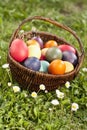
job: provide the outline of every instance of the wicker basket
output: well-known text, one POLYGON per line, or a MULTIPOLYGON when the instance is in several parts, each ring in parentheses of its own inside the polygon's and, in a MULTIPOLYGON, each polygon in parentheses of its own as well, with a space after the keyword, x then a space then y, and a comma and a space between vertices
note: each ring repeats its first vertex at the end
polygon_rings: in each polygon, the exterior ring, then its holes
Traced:
POLYGON ((29 39, 35 36, 39 35, 43 40, 45 42, 51 39, 55 40, 56 41, 61 44, 65 43, 66 44, 70 44, 64 40, 60 38, 55 35, 45 32, 35 32, 31 31, 29 32, 25 32, 21 35, 19 35, 20 30, 23 25, 28 22, 34 20, 42 20, 50 23, 56 26, 69 32, 75 37, 78 42, 80 50, 80 52, 77 51, 78 61, 78 63, 73 71, 70 72, 63 75, 55 75, 43 73, 36 71, 31 70, 26 68, 12 58, 8 49, 8 54, 7 58, 10 68, 12 75, 13 78, 20 84, 23 89, 25 89, 33 91, 38 91, 39 87, 40 84, 44 84, 46 86, 46 90, 50 91, 53 90, 54 90, 59 87, 58 86, 63 84, 67 81, 70 81, 76 77, 82 64, 84 57, 84 51, 83 46, 80 39, 78 37, 75 32, 68 27, 61 24, 51 19, 39 16, 33 16, 35 17, 30 17, 26 19, 23 21, 22 22, 15 31, 11 38, 9 48, 12 42, 15 38, 21 38, 26 37, 24 38, 29 39))

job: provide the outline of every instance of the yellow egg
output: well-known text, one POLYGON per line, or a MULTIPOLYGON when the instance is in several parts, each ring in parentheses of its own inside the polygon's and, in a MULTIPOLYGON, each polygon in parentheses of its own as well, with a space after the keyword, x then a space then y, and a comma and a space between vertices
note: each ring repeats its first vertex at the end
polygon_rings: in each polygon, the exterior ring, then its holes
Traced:
POLYGON ((36 45, 31 45, 29 46, 28 47, 28 57, 35 57, 39 59, 40 59, 41 55, 41 52, 40 47, 39 47, 36 45))
POLYGON ((40 47, 39 43, 37 41, 33 39, 32 39, 30 40, 29 40, 26 42, 28 46, 33 45, 38 45, 36 46, 40 47))
POLYGON ((44 57, 46 54, 46 50, 47 52, 48 48, 44 48, 41 50, 41 53, 44 57))
POLYGON ((66 73, 70 72, 74 70, 74 68, 73 64, 67 61, 64 61, 64 62, 66 66, 66 68, 65 73, 66 73))

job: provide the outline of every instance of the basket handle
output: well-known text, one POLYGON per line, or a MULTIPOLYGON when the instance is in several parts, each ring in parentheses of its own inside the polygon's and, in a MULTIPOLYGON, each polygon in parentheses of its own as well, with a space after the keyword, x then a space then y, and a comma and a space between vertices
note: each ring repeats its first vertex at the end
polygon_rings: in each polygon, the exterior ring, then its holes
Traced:
POLYGON ((79 44, 80 49, 81 53, 80 56, 81 58, 83 54, 84 56, 84 51, 82 43, 80 39, 76 34, 77 33, 68 27, 62 24, 60 24, 60 23, 53 20, 49 18, 47 18, 40 16, 32 16, 34 17, 30 17, 25 19, 20 23, 18 27, 15 31, 12 37, 11 38, 10 44, 11 46, 11 42, 12 42, 14 38, 17 38, 15 37, 19 34, 18 33, 20 30, 23 24, 26 24, 24 23, 34 20, 32 19, 42 20, 50 23, 54 25, 67 31, 71 33, 77 40, 79 44))

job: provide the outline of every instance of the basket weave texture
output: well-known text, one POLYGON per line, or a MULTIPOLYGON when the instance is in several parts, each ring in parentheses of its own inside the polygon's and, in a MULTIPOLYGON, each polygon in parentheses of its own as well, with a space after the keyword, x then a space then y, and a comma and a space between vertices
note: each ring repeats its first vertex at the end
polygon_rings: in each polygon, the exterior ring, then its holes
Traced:
POLYGON ((68 42, 63 39, 58 37, 55 35, 45 32, 37 32, 33 31, 25 32, 21 35, 19 35, 21 28, 24 24, 33 20, 40 20, 48 22, 56 26, 69 32, 75 37, 78 42, 80 50, 80 52, 77 51, 78 61, 78 63, 73 71, 70 72, 62 75, 54 75, 40 72, 31 70, 23 66, 12 58, 9 52, 9 48, 8 50, 8 53, 7 60, 9 64, 12 75, 13 78, 20 84, 23 89, 25 89, 33 91, 38 91, 39 87, 40 84, 44 84, 46 86, 46 90, 50 91, 53 90, 54 90, 59 87, 58 86, 63 84, 67 81, 70 81, 74 79, 77 75, 83 62, 84 56, 84 51, 82 43, 80 39, 73 30, 72 30, 68 27, 57 22, 51 19, 40 16, 33 16, 35 17, 30 17, 21 22, 21 23, 15 31, 12 36, 10 42, 9 47, 10 48, 12 41, 17 38, 25 38, 29 40, 30 39, 34 36, 40 36, 44 42, 44 43, 49 40, 54 40, 58 42, 56 43, 65 44, 69 44, 68 42))

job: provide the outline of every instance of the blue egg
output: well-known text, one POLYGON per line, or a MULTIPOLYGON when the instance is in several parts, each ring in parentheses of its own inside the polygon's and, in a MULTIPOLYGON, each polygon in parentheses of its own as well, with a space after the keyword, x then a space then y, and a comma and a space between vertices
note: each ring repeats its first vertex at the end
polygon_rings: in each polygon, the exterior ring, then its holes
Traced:
POLYGON ((24 61, 22 64, 26 67, 30 69, 35 71, 39 71, 39 70, 41 66, 40 60, 38 58, 34 57, 30 57, 25 60, 24 61))
POLYGON ((45 60, 41 60, 41 66, 39 71, 42 72, 48 72, 48 70, 49 62, 45 60))

